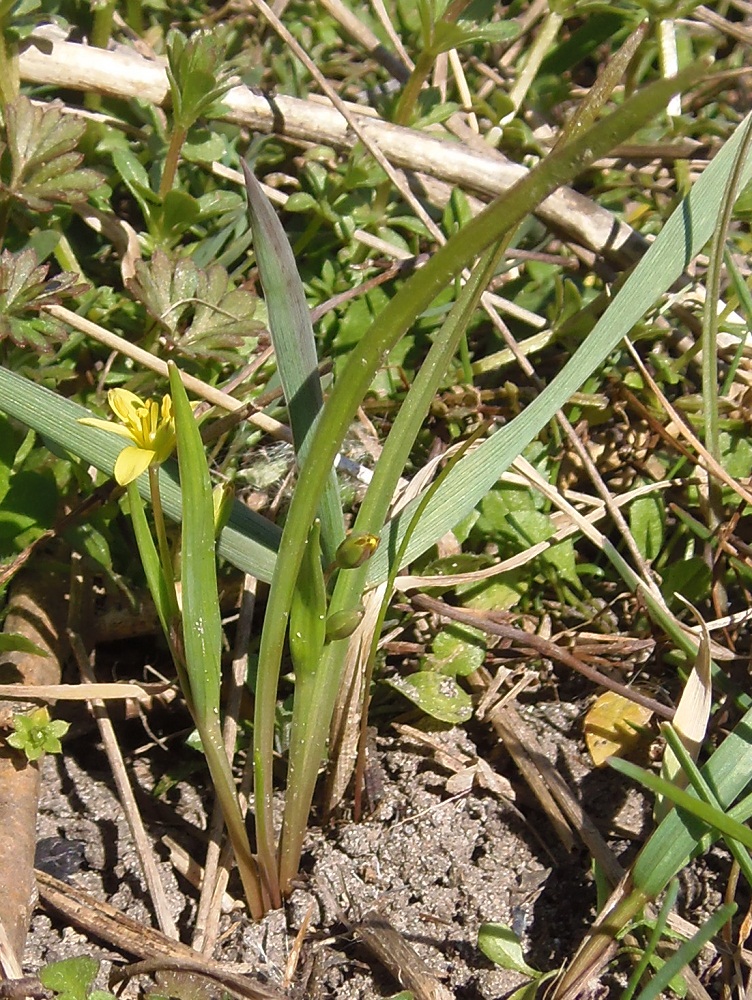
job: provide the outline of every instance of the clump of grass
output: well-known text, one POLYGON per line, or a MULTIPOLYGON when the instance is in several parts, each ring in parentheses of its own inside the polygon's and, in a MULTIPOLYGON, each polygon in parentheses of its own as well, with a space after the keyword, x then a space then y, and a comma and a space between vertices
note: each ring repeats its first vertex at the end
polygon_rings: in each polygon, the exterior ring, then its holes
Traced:
MULTIPOLYGON (((295 158, 281 138, 248 142, 235 123, 250 94, 227 93, 234 78, 266 84, 270 74, 249 57, 240 20, 218 32, 189 32, 187 22, 208 12, 188 8, 170 32, 155 14, 151 39, 166 56, 167 110, 134 101, 85 125, 55 105, 40 110, 12 81, 1 89, 7 154, 0 163, 1 309, 0 405, 7 442, 2 452, 11 572, 55 523, 56 508, 78 493, 87 463, 127 485, 128 507, 143 565, 222 807, 252 915, 280 905, 294 883, 327 742, 343 721, 340 692, 347 669, 362 701, 354 717, 365 727, 379 633, 400 572, 411 564, 427 571, 441 537, 456 529, 472 569, 530 546, 542 554, 528 580, 501 577, 522 612, 555 606, 558 619, 594 614, 615 586, 632 592, 646 624, 668 636, 682 668, 694 660, 699 641, 681 626, 675 591, 704 608, 726 613, 732 584, 750 585, 744 559, 709 559, 714 534, 729 518, 730 504, 752 502, 742 483, 752 461, 741 445, 746 426, 731 397, 743 338, 718 397, 717 332, 722 260, 737 198, 751 177, 750 124, 727 112, 721 146, 698 180, 676 165, 676 204, 645 200, 635 173, 597 165, 634 137, 681 130, 676 100, 709 76, 699 43, 692 64, 673 75, 674 19, 637 6, 573 21, 574 12, 551 12, 534 36, 514 42, 521 26, 470 6, 424 1, 394 14, 415 59, 398 100, 380 99, 380 111, 418 138, 428 124, 480 128, 530 167, 478 212, 455 189, 440 221, 405 187, 356 120, 363 145, 345 156, 320 141, 295 158), (684 476, 679 503, 641 482, 626 521, 598 472, 591 473, 617 529, 601 532, 556 487, 558 457, 579 427, 616 420, 615 384, 655 428, 662 405, 686 409, 662 435, 682 434, 681 459, 666 459, 665 484, 684 476), (255 852, 240 811, 220 726, 220 616, 216 582, 216 554, 271 585, 260 636, 253 723, 255 852), (557 218, 551 195, 579 178, 612 202, 628 191, 627 210, 659 232, 629 275, 608 288, 596 271, 570 279, 557 247, 538 250, 539 220, 557 218), (216 541, 209 469, 229 478, 260 438, 260 427, 292 440, 298 470, 279 528, 234 502, 216 541), (178 446, 179 480, 161 447, 123 478, 124 456, 89 414, 101 387, 136 398, 165 394, 153 372, 169 376, 178 446), (358 509, 344 510, 334 464, 356 416, 374 400, 395 413, 358 509), (661 328, 663 306, 715 232, 702 340, 675 358, 661 328), (576 103, 552 143, 531 131, 524 110, 552 119, 564 74, 600 45, 610 52, 586 98, 576 103), (281 830, 273 812, 273 763, 282 665, 289 654, 295 678, 281 830), (426 427, 432 420, 446 439, 474 441, 395 512, 393 500, 406 471, 419 478, 431 444, 426 427), (475 399, 501 398, 506 420, 486 424, 474 413, 456 419, 436 402, 478 375, 475 399), (391 248, 418 263, 385 291, 368 247, 391 248), (697 441, 691 399, 677 391, 701 349, 706 412, 697 441), (477 61, 490 47, 515 74, 509 94, 484 89, 477 61), (515 332, 493 313, 508 355, 478 312, 502 278, 515 332), (555 505, 598 555, 589 572, 573 541, 553 548, 555 505), (296 186, 281 223, 258 178, 288 184, 294 169, 296 186), (523 504, 497 485, 503 473, 529 459, 523 504), (202 413, 200 432, 183 385, 212 404, 235 412, 234 422, 202 413), (473 55, 466 68, 479 93, 463 119, 458 51, 473 55), (633 370, 622 340, 648 341, 653 372, 633 370), (518 347, 514 335, 531 316, 542 317, 546 336, 518 347), (452 101, 441 77, 450 52, 458 89, 452 101), (217 177, 233 169, 244 173, 245 197, 217 177), (133 223, 124 224, 111 209, 115 195, 127 200, 133 223), (308 310, 329 302, 317 339, 308 310), (67 323, 79 339, 52 353, 67 323), (522 367, 521 386, 502 367, 510 357, 522 367), (107 361, 83 337, 121 352, 107 361), (703 474, 688 481, 681 463, 692 460, 703 474), (94 351, 98 384, 83 374, 94 351), (274 360, 266 353, 262 325, 268 326, 274 360), (179 561, 183 607, 173 584, 179 561), (156 543, 142 503, 150 500, 156 543), (18 429, 22 425, 45 437, 41 444, 18 429), (54 503, 40 508, 43 484, 54 503), (527 355, 543 351, 537 372, 527 355)), ((702 845, 722 834, 746 876, 744 775, 750 755, 746 716, 699 771, 671 746, 694 791, 638 776, 677 806, 663 818, 556 990, 562 999, 614 951, 615 935, 656 898, 702 845)), ((461 678, 478 666, 472 641, 453 646, 451 669, 437 639, 432 660, 405 686, 420 707, 460 722, 473 710, 461 678)), ((269 36, 261 46, 283 82, 305 98, 311 83, 291 67, 298 41, 282 32, 287 51, 269 36)), ((114 574, 112 554, 123 549, 121 518, 114 506, 94 522, 101 572, 114 574)), ((17 44, 34 20, 11 22, 12 8, 4 12, 2 61, 24 66, 17 44)), ((376 66, 338 63, 346 87, 378 82, 376 66)), ((324 63, 332 22, 314 20, 304 39, 324 63)), ((746 281, 732 260, 732 304, 750 310, 746 281)), ((705 927, 679 964, 731 915, 730 906, 705 927)), ((100 13, 93 28, 104 46, 115 22, 100 13)), ((338 760, 343 785, 356 761, 338 760)), ((315 62, 302 61, 314 81, 323 83, 315 62)), ((750 708, 745 692, 733 692, 740 707, 750 708)), ((256 6, 282 31, 265 4, 256 6)))

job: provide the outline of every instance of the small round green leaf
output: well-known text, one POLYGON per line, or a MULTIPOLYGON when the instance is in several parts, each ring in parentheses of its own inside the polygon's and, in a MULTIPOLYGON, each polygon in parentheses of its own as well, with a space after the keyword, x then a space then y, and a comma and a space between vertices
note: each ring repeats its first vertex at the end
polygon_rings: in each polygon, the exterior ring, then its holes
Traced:
POLYGON ((423 671, 406 678, 399 677, 391 678, 387 683, 427 714, 440 721, 456 725, 468 721, 472 715, 472 704, 470 695, 461 688, 453 678, 431 671, 423 671))
POLYGON ((481 631, 469 626, 454 624, 443 629, 435 636, 432 646, 432 651, 422 660, 422 669, 435 671, 448 676, 467 676, 480 667, 484 661, 486 648, 484 635, 481 631))
POLYGON ((481 951, 495 964, 503 968, 513 970, 537 979, 541 974, 525 962, 520 941, 510 927, 500 923, 485 923, 480 926, 478 937, 478 945, 481 951))

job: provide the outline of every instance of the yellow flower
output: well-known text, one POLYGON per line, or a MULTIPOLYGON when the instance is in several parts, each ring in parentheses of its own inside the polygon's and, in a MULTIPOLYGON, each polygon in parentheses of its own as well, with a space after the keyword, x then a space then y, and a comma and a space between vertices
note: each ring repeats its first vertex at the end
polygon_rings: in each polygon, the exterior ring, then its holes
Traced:
POLYGON ((167 459, 175 447, 175 428, 171 397, 165 394, 160 404, 153 400, 145 401, 127 389, 117 388, 108 391, 108 403, 121 424, 94 418, 81 418, 80 423, 101 428, 116 434, 133 443, 120 452, 114 467, 114 476, 119 485, 127 485, 136 479, 151 465, 159 465, 167 459))

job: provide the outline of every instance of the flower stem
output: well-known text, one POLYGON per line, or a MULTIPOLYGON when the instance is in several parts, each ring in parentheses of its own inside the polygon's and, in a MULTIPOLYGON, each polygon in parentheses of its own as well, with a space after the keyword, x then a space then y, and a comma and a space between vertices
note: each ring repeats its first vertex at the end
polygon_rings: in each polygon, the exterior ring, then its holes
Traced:
POLYGON ((148 470, 151 498, 158 549, 168 596, 170 616, 171 620, 177 620, 179 616, 179 608, 175 585, 173 561, 167 538, 165 521, 160 492, 157 466, 149 466, 148 470))
POLYGON ((187 130, 183 128, 175 127, 171 135, 160 184, 159 195, 163 200, 173 187, 176 174, 180 152, 187 135, 187 130))

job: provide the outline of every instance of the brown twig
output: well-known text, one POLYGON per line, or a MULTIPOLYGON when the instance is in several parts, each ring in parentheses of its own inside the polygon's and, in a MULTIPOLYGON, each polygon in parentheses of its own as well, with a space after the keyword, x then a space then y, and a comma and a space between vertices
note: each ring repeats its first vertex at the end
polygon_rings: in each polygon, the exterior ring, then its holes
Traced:
MULTIPOLYGON (((24 80, 110 95, 125 99, 134 97, 162 105, 169 90, 163 63, 142 58, 135 53, 110 52, 65 41, 46 39, 45 52, 31 44, 19 55, 20 72, 24 80)), ((528 172, 525 167, 511 162, 495 150, 479 151, 459 142, 439 138, 362 114, 363 109, 352 105, 352 112, 362 120, 360 125, 394 166, 419 171, 490 197, 507 190, 528 172)), ((222 101, 229 109, 225 120, 266 133, 274 132, 290 139, 330 144, 339 148, 352 148, 356 139, 344 118, 333 106, 279 95, 256 94, 247 87, 234 87, 222 101)), ((536 212, 544 221, 568 238, 621 265, 638 260, 648 246, 637 232, 591 200, 569 188, 562 188, 543 202, 536 212)))

